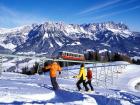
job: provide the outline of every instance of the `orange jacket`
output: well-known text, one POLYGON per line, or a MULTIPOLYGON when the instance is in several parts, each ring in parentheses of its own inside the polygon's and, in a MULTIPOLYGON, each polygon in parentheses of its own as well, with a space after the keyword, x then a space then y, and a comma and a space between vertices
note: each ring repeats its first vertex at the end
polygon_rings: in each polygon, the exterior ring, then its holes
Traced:
POLYGON ((48 68, 50 71, 50 77, 56 77, 56 73, 57 71, 61 71, 62 68, 55 62, 53 62, 53 63, 45 67, 46 71, 48 68))

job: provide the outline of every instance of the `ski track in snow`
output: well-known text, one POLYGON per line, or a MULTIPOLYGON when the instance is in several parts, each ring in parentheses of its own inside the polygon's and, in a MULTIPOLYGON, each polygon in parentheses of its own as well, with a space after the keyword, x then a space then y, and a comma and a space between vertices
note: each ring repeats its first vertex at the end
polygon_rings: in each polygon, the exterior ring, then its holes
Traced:
MULTIPOLYGON (((140 92, 130 91, 128 87, 126 90, 119 90, 123 88, 121 88, 122 83, 120 84, 118 88, 105 88, 93 86, 96 92, 92 93, 78 92, 76 86, 75 87, 76 82, 73 78, 69 79, 59 78, 58 81, 60 88, 58 91, 53 91, 52 88, 50 81, 49 74, 41 75, 28 76, 14 73, 3 73, 1 77, 0 78, 0 105, 33 105, 31 104, 38 105, 140 105, 140 92)), ((130 70, 128 70, 128 72, 123 74, 124 76, 119 78, 125 79, 124 78, 130 73, 130 70)), ((131 80, 127 80, 127 82, 124 86, 128 86, 127 83, 131 80)), ((132 76, 128 78, 132 79, 132 77, 135 77, 133 71, 133 76, 132 76)), ((134 65, 130 68, 128 68, 133 70, 132 67, 135 69, 134 65)), ((138 70, 135 75, 137 76, 138 72, 138 70)), ((126 80, 121 81, 126 83, 126 80)))

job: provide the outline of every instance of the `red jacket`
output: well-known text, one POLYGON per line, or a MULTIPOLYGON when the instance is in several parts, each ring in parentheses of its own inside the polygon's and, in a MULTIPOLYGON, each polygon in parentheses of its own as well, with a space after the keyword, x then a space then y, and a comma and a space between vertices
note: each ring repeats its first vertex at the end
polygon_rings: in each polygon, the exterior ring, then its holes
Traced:
POLYGON ((92 80, 92 71, 90 70, 88 70, 87 74, 87 78, 88 80, 92 80))

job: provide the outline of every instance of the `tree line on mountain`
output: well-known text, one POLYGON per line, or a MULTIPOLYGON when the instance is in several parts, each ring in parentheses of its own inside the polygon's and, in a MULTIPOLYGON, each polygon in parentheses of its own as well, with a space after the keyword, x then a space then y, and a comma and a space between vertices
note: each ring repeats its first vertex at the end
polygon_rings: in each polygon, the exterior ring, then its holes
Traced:
POLYGON ((116 53, 111 53, 107 51, 102 53, 100 53, 97 51, 94 52, 90 51, 89 52, 85 54, 85 56, 86 60, 99 61, 105 62, 118 61, 126 61, 130 63, 132 63, 132 61, 130 57, 124 54, 116 53))
POLYGON ((140 65, 140 59, 132 59, 132 61, 135 65, 136 64, 140 65))
POLYGON ((121 61, 125 61, 131 63, 140 65, 140 59, 131 59, 128 55, 119 53, 114 52, 116 53, 111 53, 107 51, 102 53, 97 52, 99 51, 92 52, 94 51, 90 51, 86 53, 85 56, 86 60, 99 61, 106 62, 121 61))
POLYGON ((39 63, 37 62, 35 62, 33 66, 34 67, 29 68, 28 66, 23 67, 22 70, 22 74, 32 75, 38 72, 39 67, 39 63))

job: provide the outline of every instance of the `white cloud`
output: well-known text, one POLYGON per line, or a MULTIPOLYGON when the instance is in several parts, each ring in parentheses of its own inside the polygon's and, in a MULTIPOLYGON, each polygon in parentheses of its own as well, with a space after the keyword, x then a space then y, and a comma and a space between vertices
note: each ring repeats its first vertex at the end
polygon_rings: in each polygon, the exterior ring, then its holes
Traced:
POLYGON ((140 6, 137 6, 123 10, 114 12, 107 14, 106 14, 99 16, 95 17, 95 19, 99 19, 104 18, 110 16, 116 15, 122 13, 128 12, 133 10, 138 9, 140 8, 140 6))
POLYGON ((46 20, 45 16, 44 18, 43 18, 35 14, 29 13, 25 13, 21 12, 23 13, 16 11, 18 10, 14 10, 5 6, 1 5, 0 6, 0 27, 6 27, 4 28, 13 27, 24 25, 35 23, 39 23, 38 22, 40 23, 46 20))
POLYGON ((139 1, 137 0, 128 0, 128 1, 120 3, 110 6, 107 7, 99 11, 95 11, 98 12, 100 12, 105 10, 109 10, 117 7, 128 5, 134 2, 139 1))
POLYGON ((121 1, 122 0, 113 0, 113 1, 102 4, 95 6, 92 7, 82 11, 79 13, 78 14, 78 15, 85 14, 91 12, 96 11, 103 8, 117 3, 121 1))
POLYGON ((15 17, 16 15, 17 14, 8 8, 4 6, 0 5, 0 14, 3 13, 4 14, 8 14, 15 17))

